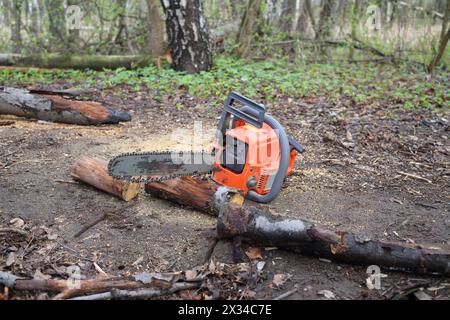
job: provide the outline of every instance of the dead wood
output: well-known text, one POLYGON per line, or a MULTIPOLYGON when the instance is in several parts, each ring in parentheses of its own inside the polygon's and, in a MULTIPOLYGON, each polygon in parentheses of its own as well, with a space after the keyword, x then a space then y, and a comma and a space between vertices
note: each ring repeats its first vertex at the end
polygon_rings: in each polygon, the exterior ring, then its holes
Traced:
POLYGON ((73 54, 69 55, 57 54, 27 55, 15 54, 0 54, 0 66, 27 67, 31 67, 49 69, 53 68, 64 69, 89 69, 98 70, 124 68, 129 69, 137 67, 144 67, 149 65, 151 60, 148 56, 142 55, 125 55, 121 56, 107 55, 77 55, 73 54))
POLYGON ((344 231, 334 231, 307 221, 300 219, 277 217, 253 207, 246 208, 238 205, 230 205, 228 210, 223 210, 219 217, 217 229, 220 237, 225 238, 233 238, 240 234, 245 241, 261 245, 272 246, 306 255, 331 259, 347 263, 367 266, 372 265, 403 271, 410 271, 421 274, 431 274, 450 275, 450 249, 442 245, 427 245, 388 242, 361 238, 351 233, 344 231))
MULTIPOLYGON (((145 273, 127 277, 118 277, 82 280, 74 279, 62 280, 46 279, 48 280, 36 279, 24 279, 5 272, 0 272, 0 284, 11 289, 21 291, 33 291, 60 292, 54 299, 67 299, 84 295, 95 295, 103 292, 103 295, 94 297, 94 298, 106 299, 118 297, 125 298, 135 298, 150 297, 150 292, 153 292, 153 296, 168 294, 181 290, 188 289, 199 286, 200 282, 187 282, 183 281, 183 276, 181 272, 169 273, 145 273)), ((87 297, 87 299, 92 299, 93 297, 87 297)))
POLYGON ((32 93, 28 90, 6 87, 0 87, 0 114, 4 114, 47 121, 72 124, 87 125, 114 124, 125 121, 130 121, 131 117, 127 112, 115 110, 104 106, 101 103, 89 101, 80 101, 67 99, 59 95, 55 95, 32 93))
POLYGON ((71 176, 75 179, 86 183, 128 202, 136 198, 139 193, 140 188, 140 184, 117 180, 111 177, 108 173, 106 161, 94 158, 84 157, 75 162, 70 169, 71 176))
POLYGON ((366 266, 375 265, 391 269, 410 271, 422 274, 433 274, 450 275, 450 250, 441 245, 428 246, 416 244, 397 243, 360 238, 354 234, 344 231, 334 231, 302 219, 297 219, 278 217, 254 207, 244 207, 239 204, 227 202, 226 188, 221 187, 223 191, 219 197, 214 192, 218 187, 205 181, 200 181, 193 178, 180 178, 174 180, 146 186, 146 191, 154 195, 179 204, 188 205, 213 215, 219 213, 217 228, 219 238, 230 238, 236 241, 241 236, 244 241, 263 246, 272 246, 310 256, 325 258, 352 264, 357 264, 366 266), (223 200, 215 202, 214 197, 223 200))

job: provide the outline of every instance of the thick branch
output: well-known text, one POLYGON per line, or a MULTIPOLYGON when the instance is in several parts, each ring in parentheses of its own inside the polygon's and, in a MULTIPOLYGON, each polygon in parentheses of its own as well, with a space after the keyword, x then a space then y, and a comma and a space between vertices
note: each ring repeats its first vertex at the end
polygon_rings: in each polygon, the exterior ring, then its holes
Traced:
POLYGON ((26 90, 6 87, 0 87, 0 114, 5 114, 48 121, 64 123, 86 125, 115 124, 124 121, 130 121, 131 117, 127 112, 119 111, 106 107, 99 103, 82 101, 70 100, 58 95, 33 94, 26 90))
POLYGON ((277 217, 253 207, 247 208, 230 204, 229 209, 223 211, 219 217, 217 229, 220 237, 227 238, 241 236, 247 241, 261 245, 274 246, 290 251, 307 255, 328 258, 347 263, 365 265, 377 265, 391 269, 409 271, 424 274, 433 274, 450 275, 450 250, 441 245, 426 246, 417 244, 413 245, 366 239, 344 231, 334 231, 301 219, 294 219, 277 217))
POLYGON ((440 245, 427 246, 362 239, 355 235, 348 232, 330 230, 302 219, 279 218, 253 207, 245 207, 227 200, 227 189, 222 187, 217 190, 225 190, 218 197, 214 191, 216 187, 204 181, 200 181, 192 178, 182 178, 155 184, 147 185, 145 191, 173 202, 194 207, 213 215, 219 214, 217 230, 220 237, 225 238, 233 238, 242 237, 247 241, 259 245, 276 246, 283 249, 306 255, 333 259, 347 263, 364 265, 366 266, 374 264, 388 268, 411 271, 426 274, 450 274, 450 250, 440 245), (215 202, 214 197, 222 200, 215 202))
POLYGON ((139 55, 119 56, 84 55, 66 55, 56 54, 36 55, 4 54, 0 54, 0 65, 5 66, 30 67, 45 68, 74 69, 90 69, 97 70, 123 68, 132 69, 130 68, 148 66, 150 63, 151 58, 146 56, 139 55))

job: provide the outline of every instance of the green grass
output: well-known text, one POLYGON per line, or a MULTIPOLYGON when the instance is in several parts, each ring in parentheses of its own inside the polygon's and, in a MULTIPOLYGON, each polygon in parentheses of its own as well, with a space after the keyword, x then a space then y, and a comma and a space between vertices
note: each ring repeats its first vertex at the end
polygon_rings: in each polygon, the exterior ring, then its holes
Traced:
POLYGON ((280 96, 289 96, 293 98, 313 97, 323 97, 330 101, 334 101, 343 97, 350 99, 359 104, 386 103, 407 108, 450 108, 450 90, 445 79, 449 74, 442 72, 431 79, 422 71, 405 65, 397 67, 387 64, 356 64, 328 65, 324 64, 292 65, 280 59, 255 62, 226 57, 217 57, 212 71, 191 75, 174 71, 167 66, 161 70, 153 66, 131 70, 122 69, 101 71, 53 70, 41 70, 31 69, 27 72, 0 70, 0 83, 6 85, 16 85, 64 83, 71 86, 104 88, 127 84, 137 91, 147 87, 156 99, 166 94, 176 94, 181 92, 207 99, 212 97, 223 100, 231 90, 238 91, 250 97, 271 101, 280 96))

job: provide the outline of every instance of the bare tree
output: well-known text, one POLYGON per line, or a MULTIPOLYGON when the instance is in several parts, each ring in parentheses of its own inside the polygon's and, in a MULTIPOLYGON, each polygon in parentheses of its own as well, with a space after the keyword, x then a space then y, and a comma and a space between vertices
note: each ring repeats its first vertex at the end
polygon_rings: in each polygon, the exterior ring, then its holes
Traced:
POLYGON ((166 29, 168 37, 168 41, 173 61, 172 65, 175 70, 191 73, 197 73, 201 71, 209 71, 212 67, 212 52, 206 22, 204 15, 202 1, 198 0, 161 0, 166 17, 166 29))

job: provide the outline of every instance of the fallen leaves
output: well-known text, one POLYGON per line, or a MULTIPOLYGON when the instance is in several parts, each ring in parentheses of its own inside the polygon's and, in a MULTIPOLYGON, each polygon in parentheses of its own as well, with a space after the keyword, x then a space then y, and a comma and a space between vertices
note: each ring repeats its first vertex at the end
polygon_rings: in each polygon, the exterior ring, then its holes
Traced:
POLYGON ((263 259, 262 252, 261 248, 251 247, 249 247, 245 252, 245 253, 250 260, 261 260, 263 259))
POLYGON ((272 282, 269 286, 269 287, 274 288, 279 288, 283 286, 292 276, 289 274, 275 274, 273 278, 272 282))

